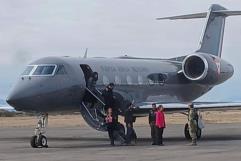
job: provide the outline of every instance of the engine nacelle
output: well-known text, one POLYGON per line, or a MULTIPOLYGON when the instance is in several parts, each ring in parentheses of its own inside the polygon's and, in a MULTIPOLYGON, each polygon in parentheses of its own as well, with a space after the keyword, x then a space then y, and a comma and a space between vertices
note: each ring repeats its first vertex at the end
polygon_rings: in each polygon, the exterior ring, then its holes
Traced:
POLYGON ((182 69, 183 73, 188 80, 193 81, 204 84, 218 84, 223 82, 230 78, 233 74, 233 66, 220 58, 213 55, 202 53, 196 53, 194 54, 188 55, 184 60, 182 65, 182 69))

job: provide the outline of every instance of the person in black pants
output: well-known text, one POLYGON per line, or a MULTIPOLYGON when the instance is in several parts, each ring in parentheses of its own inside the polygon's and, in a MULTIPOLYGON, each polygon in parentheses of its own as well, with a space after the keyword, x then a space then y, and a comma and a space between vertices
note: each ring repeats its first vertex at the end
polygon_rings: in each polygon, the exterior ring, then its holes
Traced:
POLYGON ((114 132, 116 124, 116 120, 113 115, 112 113, 112 109, 110 107, 107 111, 107 117, 106 115, 105 121, 107 125, 108 134, 111 142, 112 147, 113 146, 115 145, 114 142, 114 132))
POLYGON ((115 101, 113 94, 114 85, 115 84, 111 83, 108 85, 107 86, 102 93, 103 99, 104 97, 105 109, 107 112, 108 108, 112 108, 114 111, 115 101))
POLYGON ((156 105, 154 102, 152 105, 152 108, 149 112, 149 116, 148 120, 149 118, 149 123, 151 130, 152 145, 153 145, 157 144, 155 143, 156 139, 155 141, 156 132, 155 134, 156 128, 155 124, 156 120, 156 113, 155 115, 156 109, 156 105))
POLYGON ((126 123, 126 127, 127 131, 126 136, 126 144, 130 144, 132 139, 136 140, 135 141, 136 143, 137 138, 136 133, 133 127, 133 123, 135 122, 135 116, 134 118, 133 113, 134 109, 132 104, 129 104, 129 107, 125 112, 124 122, 126 123))

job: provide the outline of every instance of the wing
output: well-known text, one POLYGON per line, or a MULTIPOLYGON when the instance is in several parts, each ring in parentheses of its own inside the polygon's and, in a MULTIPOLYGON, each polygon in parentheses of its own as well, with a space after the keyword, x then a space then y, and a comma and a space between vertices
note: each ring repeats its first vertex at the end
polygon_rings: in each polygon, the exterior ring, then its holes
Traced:
MULTIPOLYGON (((231 109, 234 110, 241 110, 241 102, 193 102, 194 106, 194 108, 201 110, 218 110, 223 111, 231 109)), ((170 113, 182 112, 186 112, 188 109, 188 103, 178 103, 162 102, 158 102, 157 105, 163 105, 165 109, 165 112, 170 113)), ((145 102, 137 104, 136 105, 136 110, 135 115, 139 117, 140 116, 146 116, 149 112, 152 107, 153 106, 151 106, 153 102, 145 102)))

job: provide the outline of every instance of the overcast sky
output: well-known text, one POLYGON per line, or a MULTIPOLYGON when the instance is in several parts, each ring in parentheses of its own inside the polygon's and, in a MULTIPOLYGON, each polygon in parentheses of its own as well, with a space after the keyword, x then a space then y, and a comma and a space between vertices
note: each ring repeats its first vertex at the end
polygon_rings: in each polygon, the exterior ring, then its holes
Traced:
MULTIPOLYGON (((98 56, 113 57, 127 54, 131 56, 146 57, 153 57, 166 58, 190 54, 197 49, 205 19, 170 21, 156 21, 155 18, 165 16, 201 12, 205 11, 209 8, 210 4, 218 3, 229 9, 236 10, 241 10, 241 0, 229 0, 169 0, 167 1, 155 0, 70 0, 0 0, 0 78, 0 98, 6 96, 26 64, 41 57, 50 56, 83 56, 85 48, 89 48, 89 57, 98 56)), ((241 55, 241 47, 240 43, 241 31, 241 16, 229 17, 226 22, 223 50, 223 58, 233 64, 235 68, 235 74, 231 79, 222 85, 213 89, 210 93, 203 97, 203 100, 216 101, 220 101, 241 100, 241 87, 240 83, 241 79, 240 73, 241 69, 240 61, 241 55)))

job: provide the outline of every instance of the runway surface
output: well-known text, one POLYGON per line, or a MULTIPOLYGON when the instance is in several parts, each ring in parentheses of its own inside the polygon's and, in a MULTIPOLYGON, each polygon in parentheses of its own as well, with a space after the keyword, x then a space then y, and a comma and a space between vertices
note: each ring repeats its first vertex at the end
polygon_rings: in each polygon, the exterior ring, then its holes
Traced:
POLYGON ((106 133, 98 132, 88 127, 81 128, 77 127, 73 128, 49 128, 47 133, 49 145, 49 148, 32 149, 29 144, 29 139, 33 133, 33 128, 0 128, 0 160, 7 161, 40 161, 63 161, 82 160, 87 161, 98 160, 109 161, 113 160, 120 161, 131 160, 146 161, 159 160, 163 161, 168 160, 179 161, 196 160, 194 161, 212 160, 225 161, 229 160, 236 161, 241 161, 241 124, 207 124, 203 133, 203 138, 198 142, 198 146, 194 147, 188 145, 189 142, 184 139, 183 129, 183 125, 172 125, 168 126, 164 133, 165 142, 163 147, 157 146, 152 146, 149 137, 149 128, 145 126, 135 127, 139 138, 136 146, 118 146, 113 147, 109 146, 109 141, 106 133))

